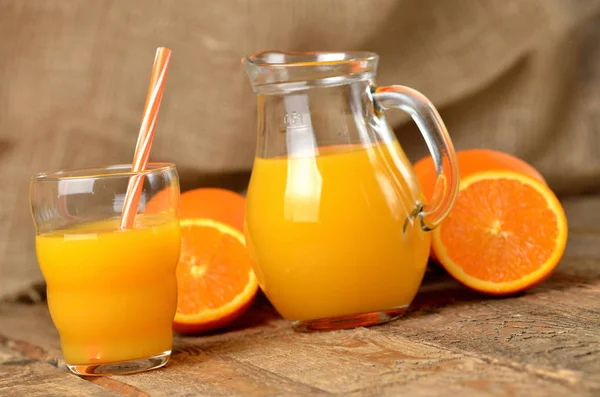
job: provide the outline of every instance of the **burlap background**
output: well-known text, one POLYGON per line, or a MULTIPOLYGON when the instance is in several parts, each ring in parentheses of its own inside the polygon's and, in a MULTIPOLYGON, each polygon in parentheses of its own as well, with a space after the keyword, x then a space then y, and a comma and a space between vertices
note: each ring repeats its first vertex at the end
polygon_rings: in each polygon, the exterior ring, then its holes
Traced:
MULTIPOLYGON (((600 191, 600 115, 600 0, 257 0, 253 1, 129 0, 0 0, 0 251, 0 297, 12 297, 41 279, 35 259, 32 224, 27 205, 27 180, 31 173, 54 169, 131 161, 155 47, 168 46, 174 51, 153 152, 153 159, 176 162, 181 172, 183 188, 214 184, 242 190, 252 163, 255 138, 255 100, 239 62, 242 55, 265 49, 306 50, 364 49, 380 53, 379 84, 408 84, 432 98, 445 120, 457 148, 490 147, 516 154, 537 166, 560 195, 600 191)), ((408 156, 415 159, 426 152, 419 134, 403 114, 390 116, 408 156)))

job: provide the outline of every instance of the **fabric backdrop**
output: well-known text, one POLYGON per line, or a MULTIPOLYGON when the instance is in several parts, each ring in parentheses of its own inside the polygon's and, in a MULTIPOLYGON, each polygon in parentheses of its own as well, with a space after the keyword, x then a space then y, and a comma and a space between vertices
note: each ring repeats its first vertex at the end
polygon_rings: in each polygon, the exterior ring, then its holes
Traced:
MULTIPOLYGON (((35 172, 71 167, 131 162, 155 48, 164 45, 174 50, 151 159, 177 162, 184 189, 208 185, 244 189, 252 165, 255 140, 255 99, 240 63, 241 56, 265 49, 298 50, 370 50, 380 54, 378 84, 406 84, 424 93, 437 105, 457 148, 488 147, 515 154, 536 166, 560 196, 600 191, 600 111, 600 2, 596 0, 254 0, 191 1, 109 0, 0 0, 0 267, 0 299, 35 292, 26 288, 41 280, 35 257, 34 232, 27 204, 28 177, 35 172)), ((388 115, 408 156, 414 160, 427 152, 419 133, 404 114, 397 112, 388 115)))

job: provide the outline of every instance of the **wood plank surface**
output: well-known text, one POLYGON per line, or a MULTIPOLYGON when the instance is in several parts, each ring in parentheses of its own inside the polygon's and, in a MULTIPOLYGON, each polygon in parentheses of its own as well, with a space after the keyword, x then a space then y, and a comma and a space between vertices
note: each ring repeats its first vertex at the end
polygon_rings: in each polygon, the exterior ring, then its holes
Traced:
POLYGON ((409 313, 401 319, 385 325, 333 332, 315 333, 296 332, 276 313, 263 296, 259 296, 250 311, 224 331, 197 337, 176 336, 173 357, 165 369, 130 376, 99 378, 80 378, 68 373, 61 355, 58 335, 53 326, 45 304, 4 304, 0 306, 0 396, 23 396, 117 395, 124 396, 392 396, 600 396, 600 236, 594 215, 584 216, 600 206, 600 201, 581 199, 566 210, 583 214, 570 219, 569 243, 561 264, 548 280, 526 293, 507 298, 489 298, 470 291, 456 283, 439 268, 432 267, 409 313))
POLYGON ((107 390, 70 374, 50 362, 46 362, 35 358, 29 358, 18 351, 5 339, 0 347, 0 396, 13 397, 62 396, 66 397, 73 396, 89 397, 104 396, 120 396, 120 394, 107 390))

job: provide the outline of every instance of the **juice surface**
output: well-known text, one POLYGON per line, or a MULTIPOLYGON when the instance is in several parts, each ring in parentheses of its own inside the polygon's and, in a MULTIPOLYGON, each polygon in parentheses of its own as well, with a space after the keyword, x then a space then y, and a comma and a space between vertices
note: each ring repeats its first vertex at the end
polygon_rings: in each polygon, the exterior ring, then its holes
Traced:
POLYGON ((403 230, 406 219, 422 195, 410 164, 396 141, 386 144, 336 146, 319 150, 316 156, 265 159, 256 157, 247 198, 246 232, 249 246, 255 262, 255 271, 262 289, 279 312, 286 318, 293 321, 311 320, 393 309, 408 305, 415 295, 423 277, 430 248, 430 235, 421 230, 419 222, 414 220, 403 230))
POLYGON ((177 291, 175 272, 181 246, 179 224, 177 218, 161 215, 137 215, 135 229, 119 230, 119 219, 81 225, 74 228, 37 236, 36 245, 38 261, 47 283, 48 303, 52 318, 60 334, 63 353, 68 364, 76 365, 105 363, 149 357, 172 349, 172 321, 176 311, 177 291))

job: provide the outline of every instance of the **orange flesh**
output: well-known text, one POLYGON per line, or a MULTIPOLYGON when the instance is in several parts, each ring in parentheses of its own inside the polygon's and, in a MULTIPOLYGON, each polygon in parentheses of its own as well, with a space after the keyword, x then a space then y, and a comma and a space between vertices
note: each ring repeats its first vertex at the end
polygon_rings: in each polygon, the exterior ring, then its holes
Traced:
POLYGON ((247 253, 243 244, 231 235, 225 234, 214 228, 191 225, 181 228, 183 245, 181 258, 177 268, 178 292, 178 314, 189 315, 194 315, 207 309, 213 309, 221 307, 234 300, 249 282, 251 264, 247 253))
POLYGON ((517 180, 501 179, 475 181, 466 189, 461 191, 451 214, 444 222, 440 234, 449 258, 469 275, 475 278, 498 283, 514 281, 539 269, 541 264, 546 263, 555 251, 559 233, 556 214, 549 208, 546 200, 536 189, 517 180))

